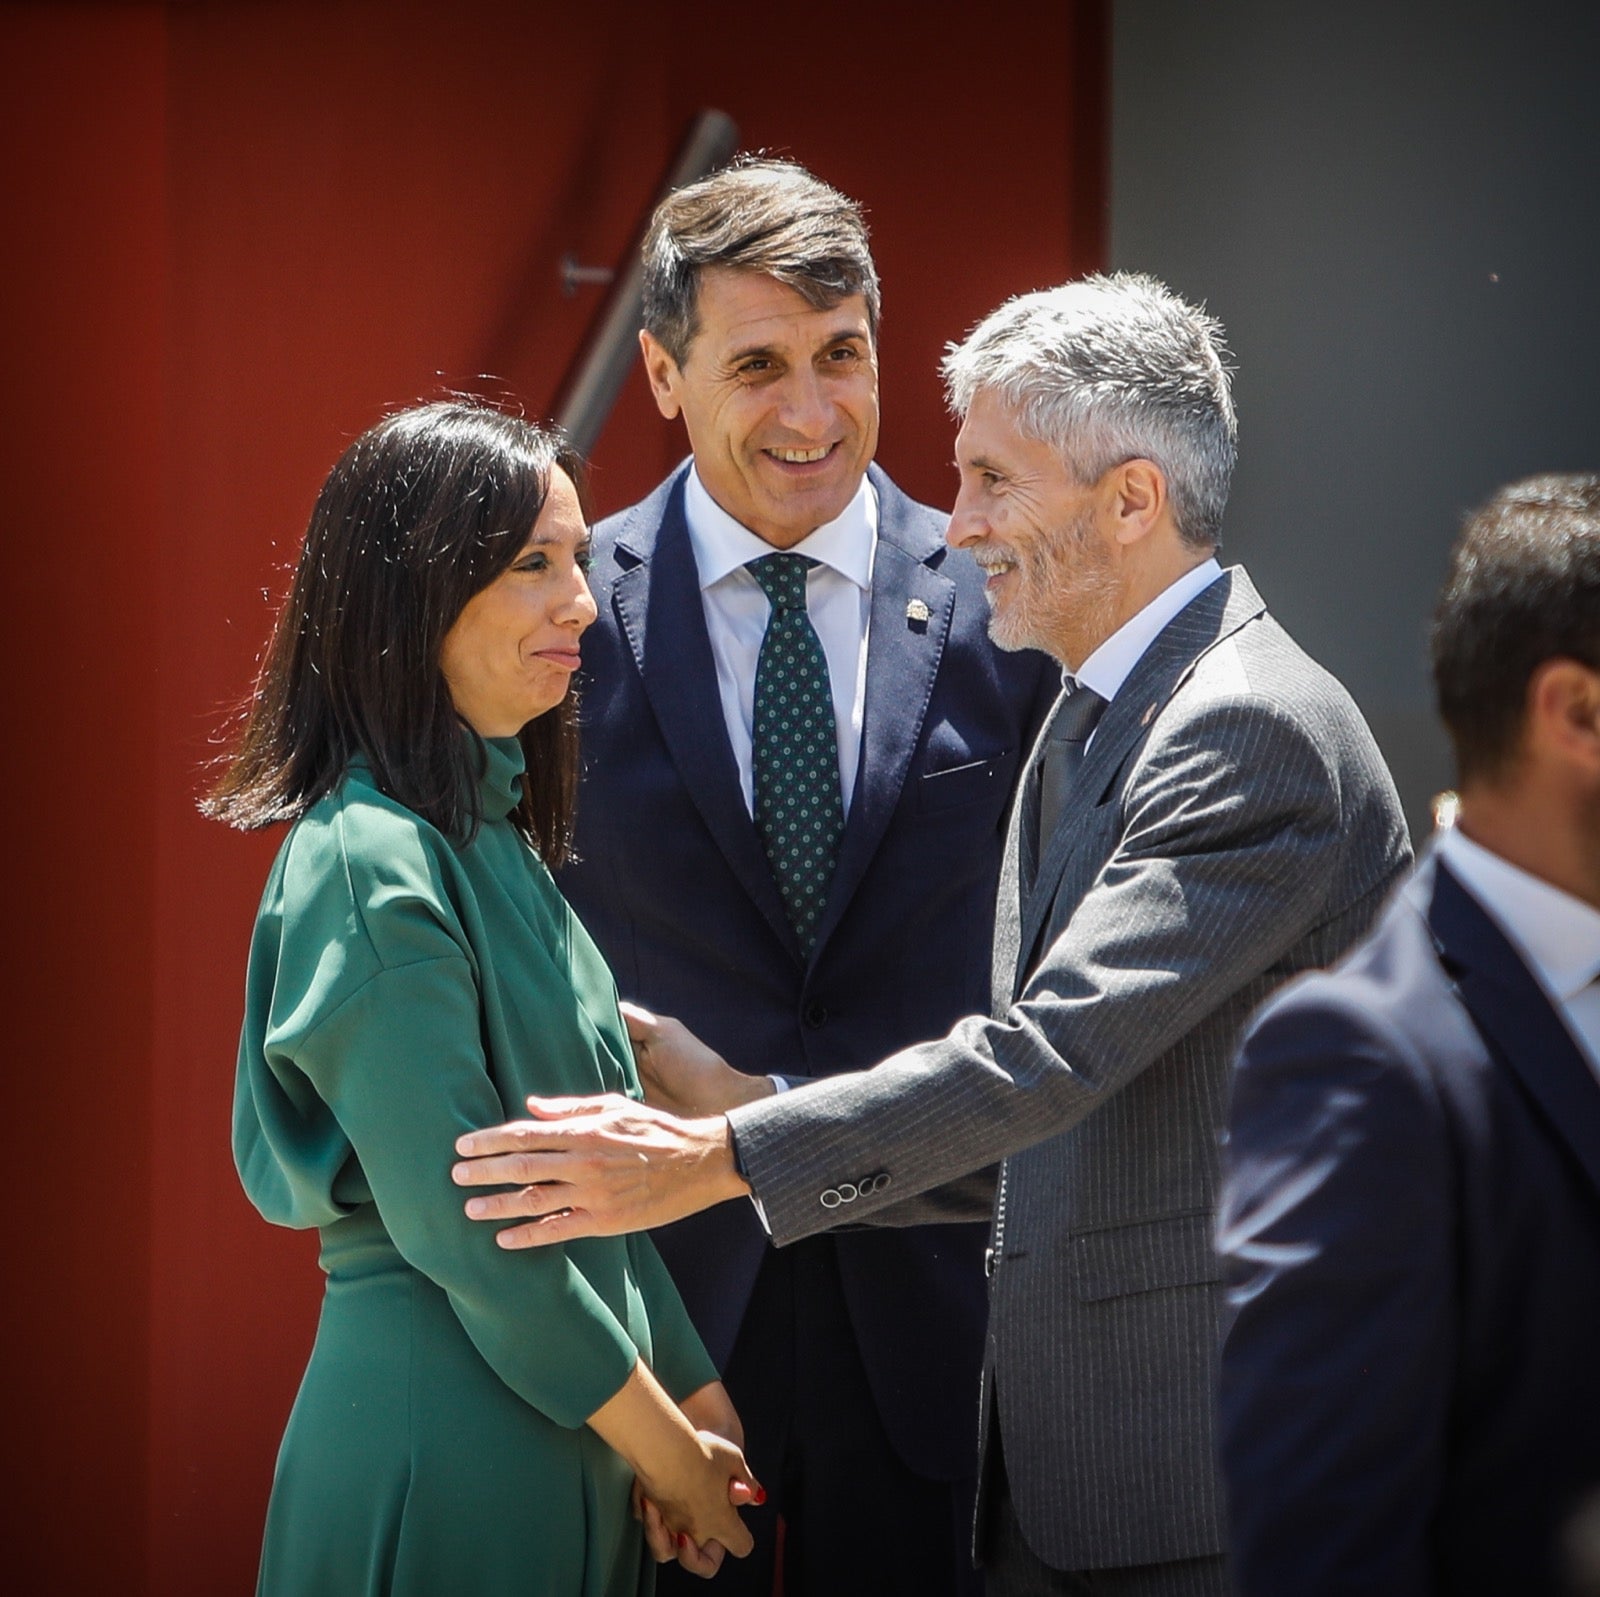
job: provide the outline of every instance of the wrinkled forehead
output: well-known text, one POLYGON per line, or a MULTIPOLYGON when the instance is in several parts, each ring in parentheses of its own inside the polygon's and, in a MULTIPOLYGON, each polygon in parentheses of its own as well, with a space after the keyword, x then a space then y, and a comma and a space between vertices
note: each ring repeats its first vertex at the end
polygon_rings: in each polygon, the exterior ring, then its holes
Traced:
POLYGON ((959 417, 957 440, 958 463, 963 456, 974 451, 993 452, 1016 452, 1039 442, 1026 426, 1021 407, 999 388, 981 385, 973 391, 964 414, 959 417))

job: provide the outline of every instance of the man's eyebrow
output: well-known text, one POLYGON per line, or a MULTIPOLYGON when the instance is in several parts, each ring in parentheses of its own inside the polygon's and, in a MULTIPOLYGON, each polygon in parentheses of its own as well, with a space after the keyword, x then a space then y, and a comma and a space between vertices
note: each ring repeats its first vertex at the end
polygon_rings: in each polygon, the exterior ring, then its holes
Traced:
POLYGON ((998 475, 1006 475, 1004 468, 985 454, 971 455, 964 461, 958 456, 955 461, 956 468, 960 470, 964 467, 975 471, 985 471, 992 472, 998 475))
MULTIPOLYGON (((819 347, 829 349, 846 342, 857 342, 870 343, 870 330, 863 320, 839 328, 831 333, 819 347)), ((722 357, 725 364, 731 365, 750 358, 784 359, 783 354, 769 342, 734 348, 722 357)))
POLYGON ((870 331, 864 323, 846 328, 842 328, 830 336, 821 347, 824 352, 846 344, 858 343, 867 346, 870 351, 872 343, 870 331))
POLYGON ((722 357, 725 364, 734 364, 753 357, 775 358, 776 352, 770 343, 764 343, 735 348, 722 357))

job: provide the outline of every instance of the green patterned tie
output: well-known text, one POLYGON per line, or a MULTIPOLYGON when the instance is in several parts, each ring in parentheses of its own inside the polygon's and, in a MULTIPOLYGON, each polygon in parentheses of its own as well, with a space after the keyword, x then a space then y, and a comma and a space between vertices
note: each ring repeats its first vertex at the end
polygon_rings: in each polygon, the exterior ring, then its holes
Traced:
POLYGON ((810 950, 832 878, 844 822, 832 697, 826 657, 806 609, 806 573, 816 562, 804 556, 779 553, 755 559, 746 566, 765 593, 772 607, 756 667, 753 734, 754 818, 790 921, 805 950, 810 950))

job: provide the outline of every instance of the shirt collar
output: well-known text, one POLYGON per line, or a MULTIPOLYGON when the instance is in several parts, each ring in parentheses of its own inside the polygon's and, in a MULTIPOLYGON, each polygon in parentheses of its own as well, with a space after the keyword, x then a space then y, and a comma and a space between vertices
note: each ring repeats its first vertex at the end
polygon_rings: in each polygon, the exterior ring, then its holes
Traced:
POLYGON ((1436 852, 1524 955, 1557 1000, 1567 1002, 1600 975, 1600 910, 1516 866, 1454 828, 1438 834, 1436 852))
MULTIPOLYGON (((772 547, 726 512, 707 490, 693 465, 685 482, 684 510, 701 589, 706 590, 752 560, 774 552, 772 547)), ((813 531, 789 552, 802 554, 840 573, 863 591, 869 589, 878 524, 878 501, 870 482, 864 476, 855 495, 838 517, 813 531)))
POLYGON ((1080 685, 1089 687, 1109 704, 1157 636, 1184 607, 1222 574, 1216 558, 1209 558, 1172 583, 1093 651, 1078 670, 1071 674, 1080 685))

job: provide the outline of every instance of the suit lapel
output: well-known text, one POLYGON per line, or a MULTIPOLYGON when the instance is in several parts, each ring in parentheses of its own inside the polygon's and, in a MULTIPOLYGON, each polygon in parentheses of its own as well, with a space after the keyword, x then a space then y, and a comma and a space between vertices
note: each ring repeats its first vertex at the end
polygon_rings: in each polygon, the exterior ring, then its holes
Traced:
POLYGON ((1600 1085, 1553 1003, 1495 922, 1440 860, 1431 859, 1419 871, 1419 887, 1424 870, 1434 873, 1426 914, 1445 969, 1455 980, 1457 992, 1489 1046, 1514 1072, 1545 1117, 1554 1138, 1566 1144, 1599 1193, 1600 1180, 1600 1085))
POLYGON ((941 534, 925 516, 874 466, 869 473, 879 501, 878 539, 873 566, 861 750, 854 790, 827 906, 817 928, 816 949, 821 948, 838 922, 877 851, 901 794, 918 740, 953 616, 955 584, 926 563, 945 548, 941 534))
MULTIPOLYGON (((1064 878, 1083 839, 1085 821, 1165 706, 1206 652, 1266 609, 1242 567, 1232 567, 1195 597, 1152 641, 1102 716, 1071 790, 1068 806, 1052 838, 1046 841, 1031 887, 1022 875, 1022 906, 1015 978, 1018 989, 1033 963, 1037 945, 1064 878)), ((1027 779, 1037 789, 1036 765, 1041 737, 1027 779)), ((1037 799, 1035 795, 1033 826, 1037 828, 1037 799)))
POLYGON ((683 511, 684 468, 639 506, 618 535, 618 572, 611 599, 621 629, 637 665, 652 710, 683 786, 706 822, 708 830, 737 878, 797 960, 801 951, 770 870, 760 838, 744 804, 736 760, 728 740, 694 556, 683 511))

